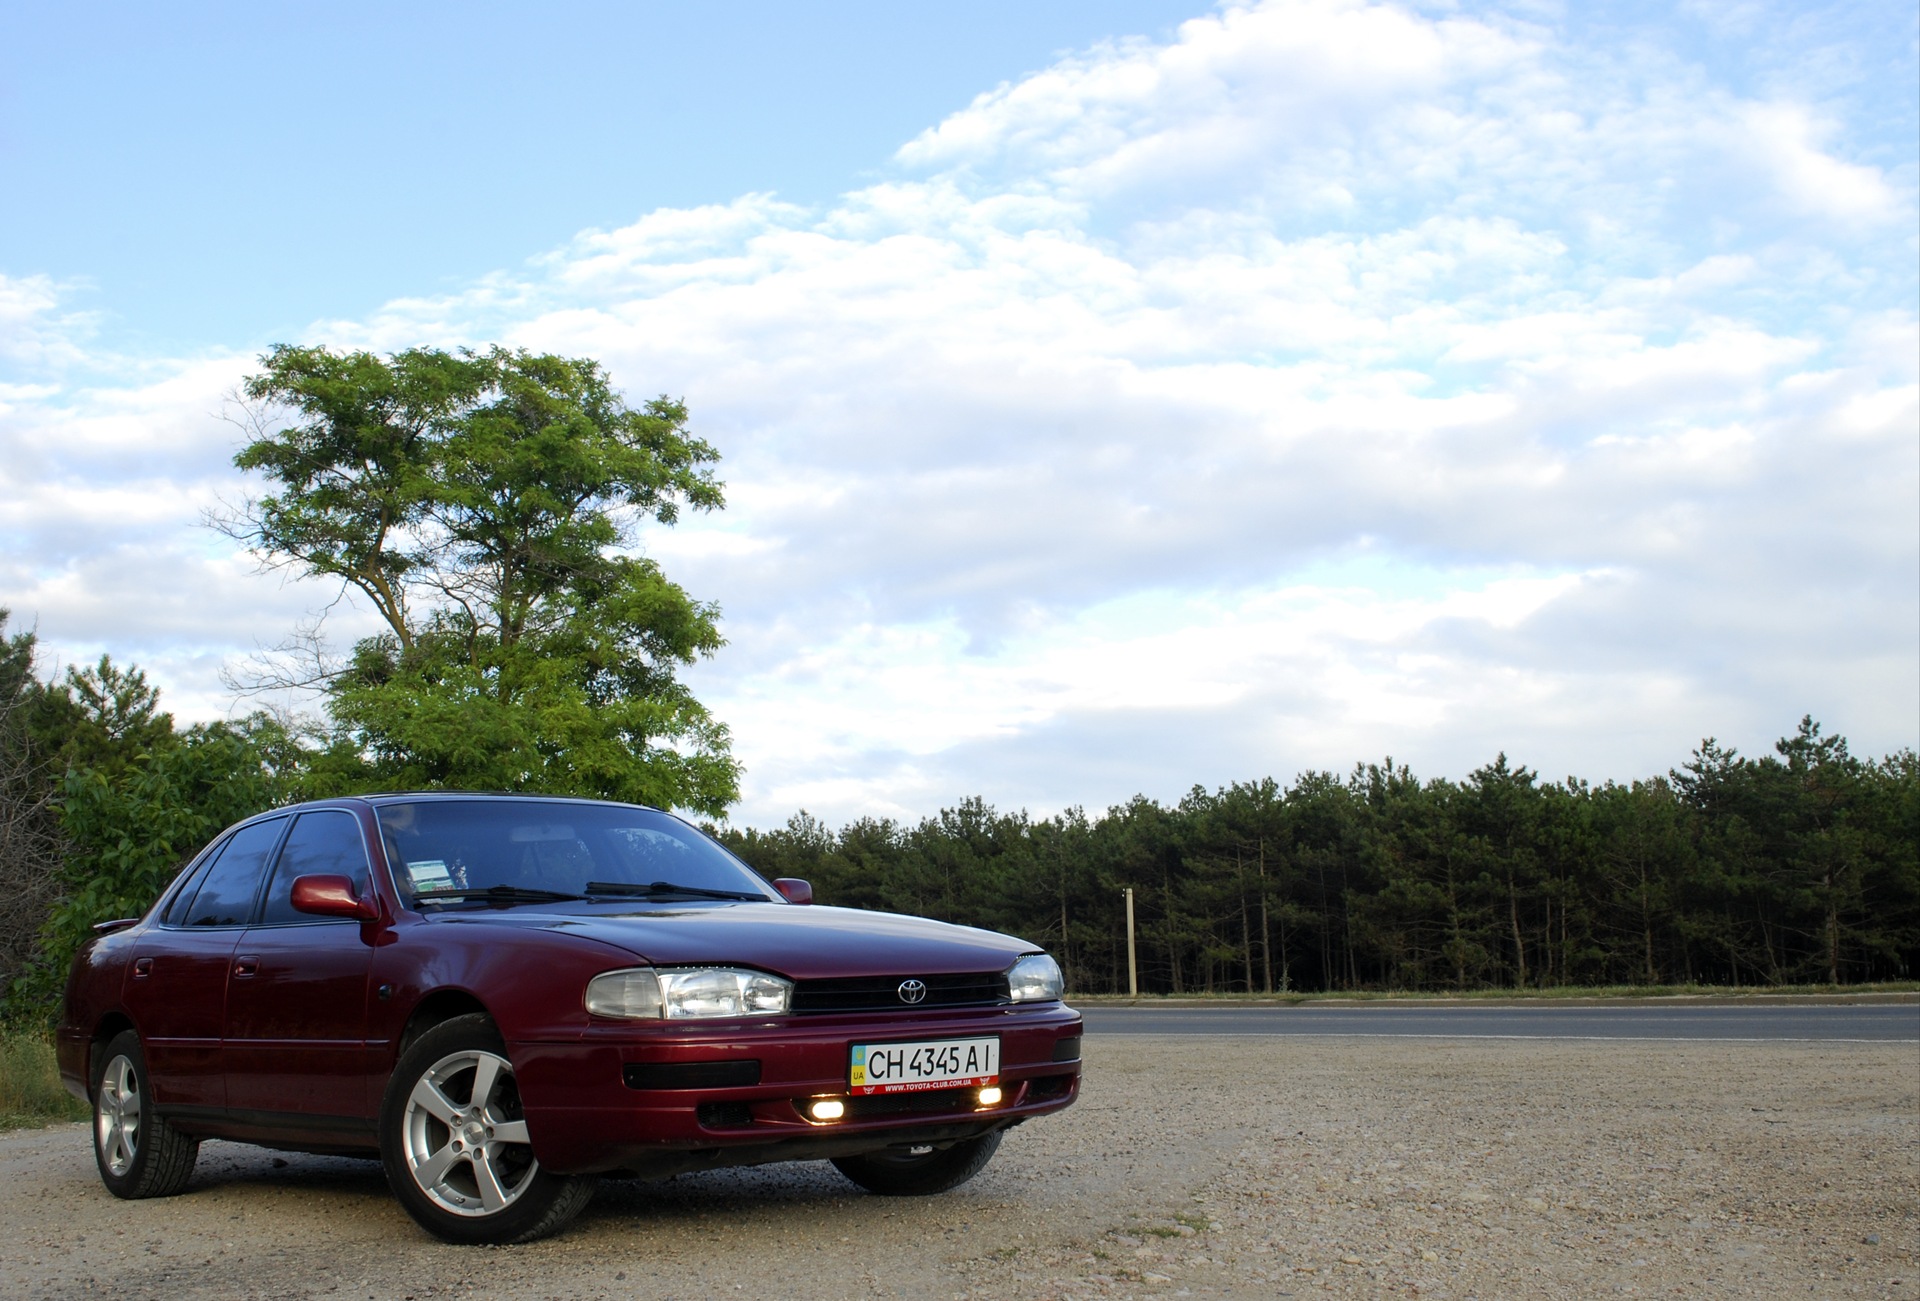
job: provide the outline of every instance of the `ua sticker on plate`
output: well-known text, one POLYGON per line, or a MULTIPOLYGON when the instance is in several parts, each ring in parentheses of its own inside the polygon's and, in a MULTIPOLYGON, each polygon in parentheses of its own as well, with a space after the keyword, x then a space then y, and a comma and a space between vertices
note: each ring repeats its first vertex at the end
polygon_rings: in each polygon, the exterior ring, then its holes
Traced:
POLYGON ((933 1089, 992 1085, 998 1082, 1000 1043, 998 1037, 880 1044, 856 1044, 851 1047, 850 1090, 854 1095, 881 1094, 933 1089))

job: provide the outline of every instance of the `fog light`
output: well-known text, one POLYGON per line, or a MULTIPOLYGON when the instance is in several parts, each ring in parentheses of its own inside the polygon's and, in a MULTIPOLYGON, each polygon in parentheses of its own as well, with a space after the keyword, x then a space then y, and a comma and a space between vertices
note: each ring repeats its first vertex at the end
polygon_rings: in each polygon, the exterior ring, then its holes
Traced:
POLYGON ((812 1119, 819 1121, 829 1121, 841 1119, 845 1114, 845 1103, 838 1099, 820 1099, 810 1103, 809 1112, 812 1119))
POLYGON ((982 1087, 978 1092, 978 1103, 983 1106, 992 1106, 997 1105, 1002 1101, 1003 1095, 1002 1089, 996 1086, 982 1087))

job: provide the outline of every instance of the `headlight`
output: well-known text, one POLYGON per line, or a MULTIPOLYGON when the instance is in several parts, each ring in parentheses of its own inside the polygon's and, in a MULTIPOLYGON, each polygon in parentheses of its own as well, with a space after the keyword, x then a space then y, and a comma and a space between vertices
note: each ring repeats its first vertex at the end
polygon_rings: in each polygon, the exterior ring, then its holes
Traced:
POLYGON ((659 981, 654 970, 645 968, 607 972, 593 978, 587 986, 585 1002, 588 1011, 594 1015, 623 1018, 659 1018, 662 1014, 662 999, 659 981))
POLYGON ((595 1015, 628 1019, 731 1017, 782 1014, 788 1012, 792 983, 781 978, 753 970, 720 968, 661 969, 637 968, 603 973, 589 981, 585 997, 586 1010, 595 1015))
POLYGON ((1058 964, 1047 954, 1035 954, 1019 959, 1007 973, 1012 1001, 1035 1001, 1059 999, 1064 992, 1064 979, 1058 964))

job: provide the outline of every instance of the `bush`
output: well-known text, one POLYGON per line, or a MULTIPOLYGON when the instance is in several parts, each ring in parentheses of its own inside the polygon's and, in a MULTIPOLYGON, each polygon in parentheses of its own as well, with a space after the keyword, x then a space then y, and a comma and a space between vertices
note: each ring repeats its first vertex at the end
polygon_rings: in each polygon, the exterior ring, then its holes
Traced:
POLYGON ((61 821, 72 847, 60 874, 61 895, 41 928, 38 955, 8 993, 6 1012, 15 1019, 47 1021, 54 1015, 69 962, 97 921, 142 915, 190 857, 228 824, 277 804, 280 784, 258 739, 242 727, 224 723, 193 727, 172 743, 140 754, 122 770, 70 769, 62 788, 61 821))
POLYGON ((59 1080, 52 1044, 45 1034, 36 1032, 16 1032, 0 1035, 0 1129, 84 1119, 89 1115, 87 1106, 67 1092, 59 1080))

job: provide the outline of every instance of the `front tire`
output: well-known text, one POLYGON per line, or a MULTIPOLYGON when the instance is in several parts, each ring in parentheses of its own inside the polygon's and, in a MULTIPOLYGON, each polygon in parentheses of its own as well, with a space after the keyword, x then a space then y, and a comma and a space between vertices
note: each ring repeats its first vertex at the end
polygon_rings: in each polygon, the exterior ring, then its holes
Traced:
POLYGON ((155 1101, 138 1034, 130 1029, 114 1037, 102 1052, 93 1080, 94 1144, 97 1165, 105 1187, 118 1198, 131 1199, 172 1196, 185 1189, 197 1160, 198 1140, 179 1133, 156 1114, 155 1101))
POLYGON ((454 1244, 501 1244, 525 1242, 556 1232, 581 1211, 594 1193, 592 1179, 554 1175, 542 1169, 533 1154, 511 1062, 492 1020, 478 1013, 451 1019, 426 1032, 403 1053, 384 1096, 380 1125, 382 1159, 390 1186, 411 1217, 430 1233, 454 1244))
POLYGON ((987 1164, 999 1146, 1003 1134, 997 1130, 938 1149, 887 1151, 832 1159, 832 1164, 846 1177, 872 1193, 891 1196, 920 1196, 944 1193, 970 1180, 987 1164))

